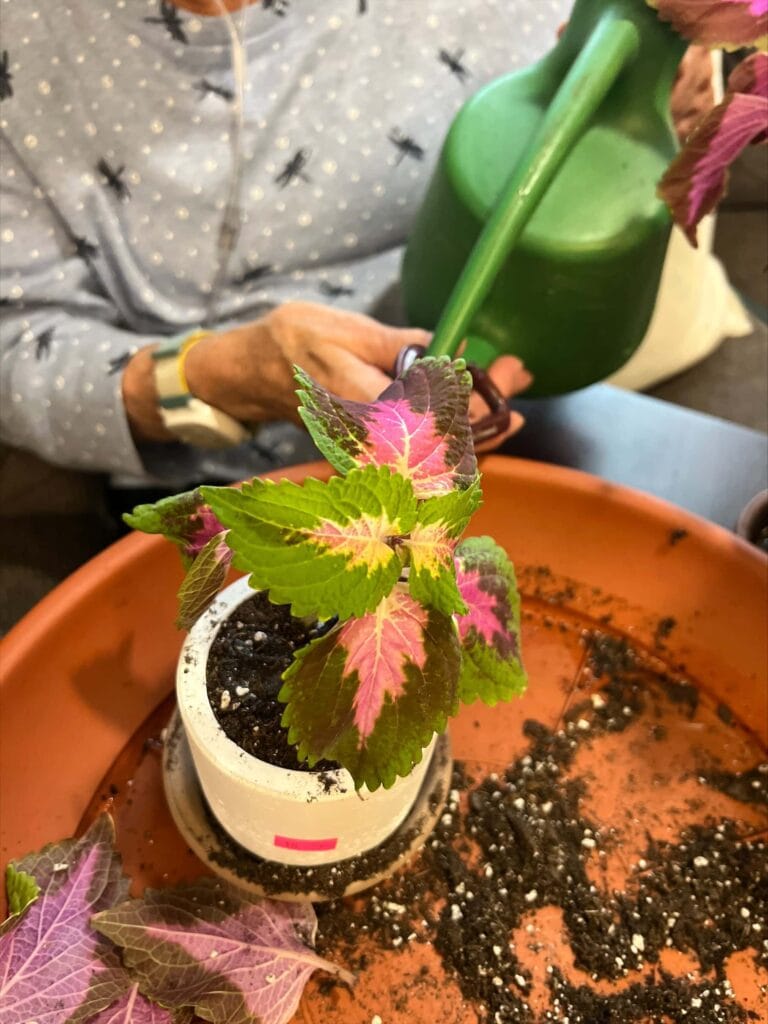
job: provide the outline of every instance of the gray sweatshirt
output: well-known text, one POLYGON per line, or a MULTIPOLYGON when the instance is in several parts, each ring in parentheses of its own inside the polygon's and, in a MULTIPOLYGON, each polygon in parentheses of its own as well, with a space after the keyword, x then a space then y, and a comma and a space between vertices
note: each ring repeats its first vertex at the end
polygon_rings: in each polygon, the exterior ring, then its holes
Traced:
POLYGON ((135 447, 121 400, 121 368, 136 349, 205 322, 214 327, 248 322, 283 301, 301 299, 371 313, 397 278, 402 247, 455 112, 479 85, 533 61, 553 44, 557 27, 567 18, 571 0, 264 0, 227 18, 203 18, 154 0, 0 0, 0 124, 3 146, 0 173, 0 238, 2 245, 0 363, 2 440, 64 465, 180 485, 202 476, 239 477, 306 454, 295 432, 267 426, 248 446, 217 457, 176 444, 135 447), (242 53, 243 123, 238 127, 233 54, 242 53))

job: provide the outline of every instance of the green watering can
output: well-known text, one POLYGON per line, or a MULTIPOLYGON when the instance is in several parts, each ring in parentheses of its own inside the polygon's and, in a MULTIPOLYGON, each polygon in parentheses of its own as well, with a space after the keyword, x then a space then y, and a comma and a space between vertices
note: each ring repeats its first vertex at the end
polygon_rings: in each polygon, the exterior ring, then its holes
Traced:
POLYGON ((529 394, 539 396, 572 391, 604 378, 623 365, 641 342, 652 314, 671 227, 668 211, 656 195, 656 186, 678 148, 669 110, 671 91, 686 44, 641 0, 577 0, 568 28, 552 51, 534 66, 494 81, 466 103, 453 123, 405 253, 402 276, 405 306, 411 323, 435 331, 428 354, 454 354, 462 340, 467 339, 467 358, 485 367, 501 352, 518 355, 535 377, 529 394))

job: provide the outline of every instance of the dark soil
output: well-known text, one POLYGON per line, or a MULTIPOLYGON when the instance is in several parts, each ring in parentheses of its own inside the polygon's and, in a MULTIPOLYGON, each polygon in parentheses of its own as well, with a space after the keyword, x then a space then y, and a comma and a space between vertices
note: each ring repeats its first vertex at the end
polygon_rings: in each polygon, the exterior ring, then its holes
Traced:
MULTIPOLYGON (((510 938, 531 911, 548 906, 559 907, 575 964, 596 980, 617 982, 640 970, 644 980, 608 993, 569 983, 555 967, 548 968, 552 1010, 544 1019, 581 1024, 645 1024, 650 1021, 740 1024, 760 1018, 737 1003, 726 976, 726 961, 735 952, 747 949, 761 969, 768 967, 768 851, 764 833, 745 834, 744 826, 730 819, 689 827, 667 843, 649 841, 642 857, 621 892, 597 887, 589 869, 617 843, 612 829, 601 828, 584 814, 580 804, 592 781, 573 776, 571 769, 580 745, 606 734, 624 731, 655 700, 683 704, 686 715, 695 711, 698 695, 695 688, 652 675, 636 653, 623 642, 597 633, 590 638, 589 667, 605 681, 597 693, 571 709, 556 733, 534 720, 525 724, 529 750, 503 772, 474 785, 457 764, 447 810, 413 870, 373 889, 364 901, 338 901, 318 908, 320 952, 363 971, 370 952, 365 939, 384 949, 397 950, 413 942, 431 942, 467 1001, 492 1024, 535 1021, 526 997, 532 980, 510 938), (665 948, 677 949, 698 959, 705 980, 667 975, 657 964, 665 948)), ((760 766, 726 791, 737 799, 748 798, 768 781, 768 766, 760 766)))
POLYGON ((210 650, 207 666, 207 687, 211 708, 227 736, 248 753, 273 765, 293 770, 327 772, 339 767, 334 762, 320 761, 311 770, 306 762, 299 761, 294 747, 288 743, 287 731, 280 723, 285 706, 276 699, 282 684, 281 675, 290 664, 296 650, 304 647, 324 631, 325 625, 297 619, 291 615, 289 606, 271 604, 265 592, 259 592, 245 602, 222 624, 210 650))

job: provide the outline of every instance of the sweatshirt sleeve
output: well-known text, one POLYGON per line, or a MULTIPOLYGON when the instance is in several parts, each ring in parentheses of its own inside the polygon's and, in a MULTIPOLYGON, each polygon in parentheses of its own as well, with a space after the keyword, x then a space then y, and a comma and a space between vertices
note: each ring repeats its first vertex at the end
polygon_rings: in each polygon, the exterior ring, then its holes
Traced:
POLYGON ((155 340, 127 330, 99 281, 92 240, 78 240, 56 216, 40 190, 33 186, 10 147, 4 146, 0 168, 0 238, 3 242, 0 269, 0 438, 9 445, 33 451, 50 462, 73 468, 141 476, 145 470, 133 440, 122 401, 122 370, 132 353, 155 340))

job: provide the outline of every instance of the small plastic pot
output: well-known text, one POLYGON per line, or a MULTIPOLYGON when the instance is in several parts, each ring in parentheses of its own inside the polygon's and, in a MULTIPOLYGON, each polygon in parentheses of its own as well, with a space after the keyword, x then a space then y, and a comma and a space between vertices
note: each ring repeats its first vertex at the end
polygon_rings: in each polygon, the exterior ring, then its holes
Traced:
POLYGON ((408 778, 401 778, 389 789, 355 791, 352 778, 346 770, 318 773, 283 769, 253 757, 228 738, 215 717, 207 695, 206 668, 210 647, 222 623, 254 592, 242 578, 226 589, 190 631, 179 656, 176 684, 178 705, 200 784, 213 815, 234 840, 259 857, 288 864, 309 866, 330 863, 358 855, 382 843, 403 822, 416 798, 430 763, 435 743, 434 737, 408 778))

